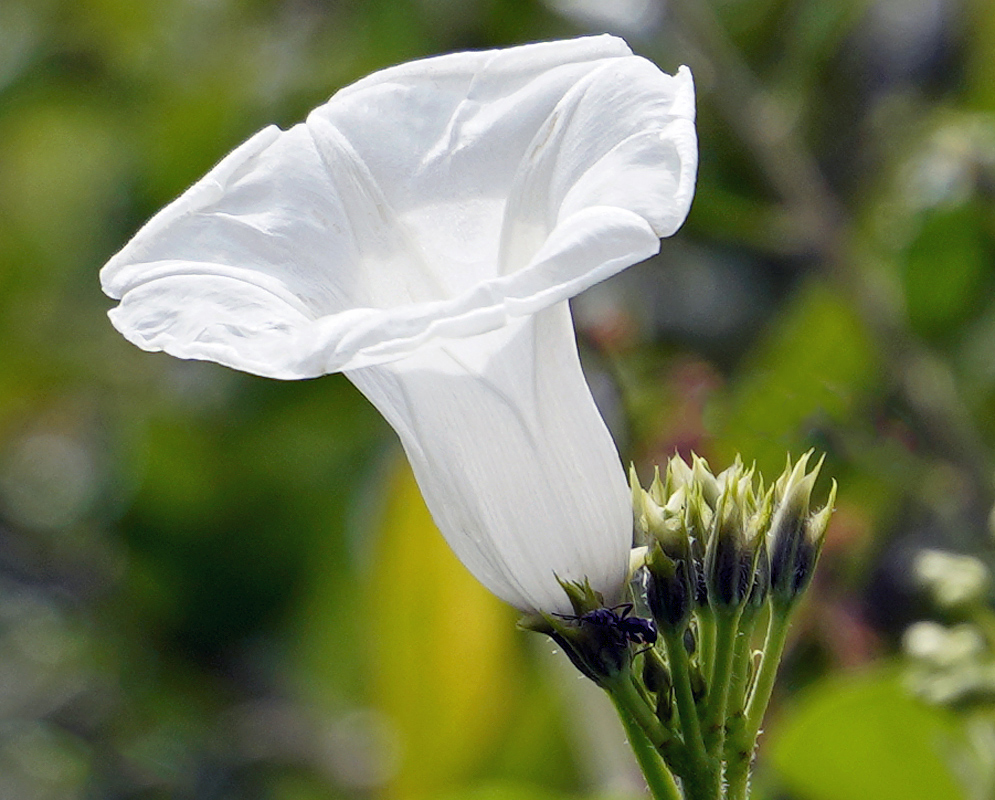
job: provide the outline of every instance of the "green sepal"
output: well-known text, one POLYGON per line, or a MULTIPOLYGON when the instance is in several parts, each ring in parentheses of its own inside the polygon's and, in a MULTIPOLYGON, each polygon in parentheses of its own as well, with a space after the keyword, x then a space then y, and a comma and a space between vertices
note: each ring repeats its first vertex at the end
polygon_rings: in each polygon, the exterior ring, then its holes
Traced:
POLYGON ((521 618, 517 625, 522 629, 542 633, 550 637, 560 646, 577 669, 587 677, 603 688, 611 681, 629 670, 630 656, 628 641, 615 629, 610 626, 587 623, 582 616, 604 606, 603 596, 592 589, 586 579, 583 584, 557 579, 567 595, 577 619, 571 619, 543 612, 521 618))

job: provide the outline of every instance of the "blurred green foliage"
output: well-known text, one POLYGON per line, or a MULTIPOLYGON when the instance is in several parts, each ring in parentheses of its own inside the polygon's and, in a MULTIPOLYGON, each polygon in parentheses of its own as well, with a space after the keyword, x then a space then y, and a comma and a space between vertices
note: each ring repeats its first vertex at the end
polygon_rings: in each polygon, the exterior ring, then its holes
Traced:
POLYGON ((845 677, 823 682, 800 699, 790 719, 779 727, 770 745, 770 757, 791 787, 816 800, 899 800, 910 797, 929 797, 938 800, 956 800, 964 795, 950 768, 949 758, 963 745, 952 714, 920 704, 905 689, 895 673, 881 670, 876 673, 845 677))
POLYGON ((440 52, 605 31, 617 32, 667 70, 690 63, 699 89, 701 173, 690 221, 660 256, 589 292, 574 309, 593 387, 624 453, 641 467, 694 448, 721 469, 736 451, 777 473, 787 450, 822 449, 842 488, 814 596, 798 622, 757 777, 758 797, 816 800, 960 795, 945 732, 956 741, 958 719, 918 704, 884 671, 854 672, 892 657, 901 629, 927 609, 910 574, 910 557, 924 544, 970 552, 990 562, 995 402, 995 6, 982 0, 630 0, 607 4, 552 0, 4 0, 0 3, 0 796, 21 798, 395 798, 399 800, 540 800, 636 796, 642 787, 604 702, 543 647, 513 629, 513 615, 470 580, 433 531, 385 424, 341 375, 287 385, 137 351, 110 329, 96 271, 139 225, 250 133, 270 122, 289 126, 340 87, 382 66, 440 52))

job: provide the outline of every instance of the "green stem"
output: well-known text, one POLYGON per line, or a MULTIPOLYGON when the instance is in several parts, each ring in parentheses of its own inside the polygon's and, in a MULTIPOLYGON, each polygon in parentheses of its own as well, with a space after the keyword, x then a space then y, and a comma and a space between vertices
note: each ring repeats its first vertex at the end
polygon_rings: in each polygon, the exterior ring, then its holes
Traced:
POLYGON ((681 773, 688 800, 716 800, 719 796, 720 771, 717 763, 710 759, 704 745, 698 711, 691 684, 688 654, 683 642, 683 632, 663 629, 662 636, 666 648, 680 724, 683 733, 686 770, 681 773))
POLYGON ((697 644, 699 661, 706 676, 711 674, 713 668, 716 636, 716 628, 715 615, 710 607, 699 607, 695 613, 698 631, 698 639, 697 644))
POLYGON ((726 800, 746 800, 748 793, 749 770, 752 759, 752 742, 744 746, 747 722, 745 709, 748 700, 750 663, 753 655, 752 644, 753 631, 759 614, 759 609, 749 606, 744 609, 740 619, 738 637, 735 645, 726 719, 726 737, 723 746, 723 757, 726 767, 725 776, 727 787, 726 800))
POLYGON ((740 726, 730 733, 725 749, 726 764, 727 800, 746 800, 748 793, 749 770, 763 717, 770 699, 774 683, 786 640, 791 607, 782 603, 771 602, 770 617, 760 665, 746 704, 744 717, 740 726))
POLYGON ((707 751, 716 756, 722 755, 725 733, 725 720, 731 680, 741 608, 719 610, 716 615, 716 635, 714 664, 708 685, 707 704, 704 720, 707 726, 704 732, 704 740, 707 751))
POLYGON ((626 732, 631 747, 654 800, 684 800, 673 776, 640 724, 635 719, 630 708, 630 699, 625 694, 615 691, 613 687, 609 692, 626 732))
POLYGON ((782 603, 773 602, 771 606, 770 618, 759 670, 746 709, 746 741, 751 744, 755 744, 772 691, 778 668, 783 652, 789 625, 791 607, 782 603))
POLYGON ((633 677, 630 672, 626 671, 613 680, 605 682, 604 688, 611 696, 617 707, 625 709, 626 715, 638 725, 643 732, 644 737, 658 750, 666 746, 672 736, 670 731, 665 728, 648 704, 641 691, 635 684, 633 677))
POLYGON ((760 665, 745 708, 745 714, 741 726, 731 733, 725 749, 726 761, 727 800, 746 800, 748 793, 749 770, 763 718, 770 698, 786 639, 792 606, 772 601, 770 608, 770 617, 760 665))
POLYGON ((753 652, 752 646, 753 632, 760 609, 749 606, 744 609, 739 621, 737 638, 735 642, 727 710, 730 717, 745 711, 747 699, 749 668, 753 652))
POLYGON ((662 636, 667 653, 674 688, 676 704, 684 740, 690 750, 704 757, 705 753, 697 709, 691 685, 688 656, 681 633, 664 629, 662 636))
POLYGON ((748 800, 749 770, 752 758, 752 752, 737 751, 726 762, 726 800, 748 800))

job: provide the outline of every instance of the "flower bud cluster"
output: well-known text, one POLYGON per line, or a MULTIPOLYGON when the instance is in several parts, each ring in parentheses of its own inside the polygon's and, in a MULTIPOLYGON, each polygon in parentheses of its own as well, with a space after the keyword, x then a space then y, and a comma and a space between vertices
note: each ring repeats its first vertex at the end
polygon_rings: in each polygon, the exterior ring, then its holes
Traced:
POLYGON ((624 721, 637 726, 692 799, 723 797, 722 786, 736 787, 736 796, 745 796, 752 755, 779 662, 791 612, 809 583, 826 533, 836 490, 834 483, 825 506, 812 512, 811 496, 822 462, 810 468, 811 453, 805 454, 770 485, 739 458, 726 470, 715 475, 703 459, 674 457, 644 490, 632 469, 630 476, 636 543, 631 559, 633 601, 610 605, 589 584, 560 581, 574 612, 570 614, 541 613, 520 621, 523 627, 550 635, 580 671, 612 695, 624 721), (753 634, 765 622, 763 638, 753 634))
POLYGON ((641 488, 633 468, 630 472, 636 533, 647 544, 647 602, 658 625, 683 628, 697 605, 730 610, 746 606, 761 608, 768 598, 791 606, 809 584, 826 533, 836 490, 834 482, 827 504, 815 513, 810 511, 811 495, 822 461, 809 470, 810 452, 788 466, 775 482, 767 487, 754 467, 747 468, 739 457, 729 469, 714 475, 703 458, 692 456, 690 465, 679 456, 672 458, 662 476, 658 468, 648 489, 641 488))

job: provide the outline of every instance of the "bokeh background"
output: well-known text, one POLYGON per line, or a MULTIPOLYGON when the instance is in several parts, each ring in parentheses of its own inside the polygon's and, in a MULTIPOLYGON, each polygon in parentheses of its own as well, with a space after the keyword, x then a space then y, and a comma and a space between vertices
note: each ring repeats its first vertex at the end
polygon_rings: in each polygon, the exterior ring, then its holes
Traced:
POLYGON ((926 704, 911 689, 901 635, 915 619, 956 620, 956 610, 937 608, 914 573, 917 553, 927 546, 991 559, 995 422, 995 4, 984 0, 66 0, 0 0, 0 799, 532 800, 638 798, 642 787, 610 710, 540 637, 514 630, 515 614, 481 590, 450 555, 425 514, 390 429, 342 376, 286 384, 136 350, 111 329, 96 276, 100 266, 146 219, 252 132, 271 122, 288 127, 344 84, 384 66, 425 55, 611 31, 668 71, 689 63, 699 88, 700 179, 691 218, 660 256, 579 297, 574 306, 586 369, 624 458, 646 471, 675 452, 696 451, 721 470, 738 451, 774 476, 786 456, 813 447, 828 454, 818 497, 838 478, 839 502, 816 584, 797 621, 765 734, 755 786, 759 800, 892 800, 994 797, 995 743, 984 679, 966 701, 926 704))

